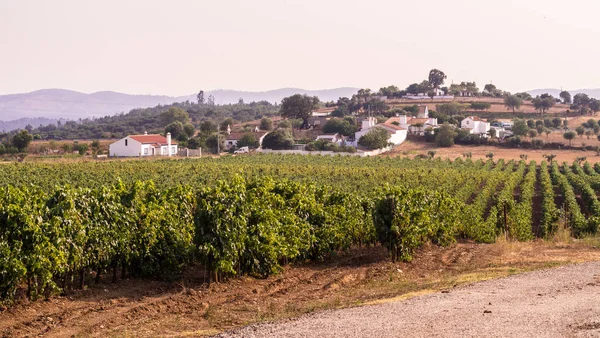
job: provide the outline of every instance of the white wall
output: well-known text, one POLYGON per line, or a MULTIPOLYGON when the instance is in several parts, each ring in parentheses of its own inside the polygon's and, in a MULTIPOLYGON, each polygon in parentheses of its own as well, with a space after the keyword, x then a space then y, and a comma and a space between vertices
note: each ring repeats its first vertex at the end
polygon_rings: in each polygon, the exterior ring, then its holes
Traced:
POLYGON ((109 156, 126 157, 139 156, 142 151, 142 144, 136 140, 126 137, 113 143, 109 145, 109 156))

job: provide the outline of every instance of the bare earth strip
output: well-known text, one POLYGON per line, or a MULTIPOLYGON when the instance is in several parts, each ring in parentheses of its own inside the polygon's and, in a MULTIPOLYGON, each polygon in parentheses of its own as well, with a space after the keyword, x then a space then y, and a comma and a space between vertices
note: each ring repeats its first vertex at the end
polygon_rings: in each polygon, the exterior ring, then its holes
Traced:
POLYGON ((289 321, 251 326, 220 335, 220 337, 433 337, 558 337, 600 337, 600 262, 591 262, 532 272, 474 284, 439 293, 416 297, 405 301, 323 312, 289 321))

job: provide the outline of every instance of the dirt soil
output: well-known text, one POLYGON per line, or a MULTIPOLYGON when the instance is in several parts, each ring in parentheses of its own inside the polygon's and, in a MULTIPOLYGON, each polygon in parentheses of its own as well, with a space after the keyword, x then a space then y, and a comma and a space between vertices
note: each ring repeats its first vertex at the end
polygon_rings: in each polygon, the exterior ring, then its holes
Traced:
MULTIPOLYGON (((435 157, 454 159, 460 157, 464 159, 463 154, 470 152, 473 160, 482 159, 487 160, 486 155, 490 153, 494 153, 494 160, 500 159, 511 160, 521 160, 520 156, 524 154, 528 156, 528 160, 534 160, 537 162, 545 161, 544 154, 556 154, 555 160, 561 163, 564 161, 571 163, 580 157, 586 157, 587 161, 591 163, 600 162, 600 158, 595 151, 571 150, 551 150, 504 148, 495 146, 457 145, 447 148, 443 148, 437 147, 434 143, 418 142, 407 140, 391 152, 382 154, 381 156, 396 156, 413 158, 418 154, 426 155, 431 150, 436 151, 435 157)), ((576 145, 574 140, 573 145, 576 145)))
POLYGON ((256 325, 219 336, 221 337, 432 337, 596 337, 600 336, 600 308, 598 304, 600 288, 600 261, 534 272, 443 291, 439 293, 418 297, 405 301, 326 312, 283 323, 256 325))
MULTIPOLYGON (((0 313, 0 335, 4 337, 124 337, 182 337, 210 335, 255 323, 294 317, 319 310, 342 308, 374 303, 389 299, 400 299, 493 278, 575 262, 600 260, 600 252, 595 244, 570 241, 566 244, 538 241, 527 243, 513 243, 502 241, 491 245, 460 243, 448 248, 428 247, 420 251, 411 263, 391 263, 382 247, 358 248, 322 263, 307 263, 287 267, 281 274, 264 279, 246 277, 208 286, 203 283, 201 269, 192 269, 177 283, 171 283, 134 279, 119 281, 116 285, 102 279, 99 285, 93 285, 93 276, 89 276, 91 286, 85 290, 43 301, 18 304, 0 313)), ((472 318, 483 318, 483 304, 464 305, 464 309, 477 315, 472 318)), ((532 301, 550 300, 559 291, 545 288, 543 298, 532 297, 532 301)), ((440 298, 440 309, 447 309, 449 304, 445 298, 440 298)), ((577 287, 584 280, 577 274, 572 281, 577 287)), ((494 313, 506 311, 505 307, 490 307, 494 313)), ((500 299, 490 298, 494 304, 500 305, 500 299)), ((426 298, 424 302, 434 302, 435 298, 426 298)), ((373 327, 363 320, 364 327, 373 327)), ((468 293, 471 288, 456 295, 468 293)), ((311 330, 308 336, 315 336, 311 330)))

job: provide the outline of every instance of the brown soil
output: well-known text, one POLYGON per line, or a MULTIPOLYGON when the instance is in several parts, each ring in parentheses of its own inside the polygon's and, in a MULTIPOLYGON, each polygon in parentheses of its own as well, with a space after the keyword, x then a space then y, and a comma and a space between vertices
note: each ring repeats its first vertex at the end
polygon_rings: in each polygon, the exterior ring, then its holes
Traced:
POLYGON ((279 275, 263 279, 246 277, 208 286, 202 284, 202 271, 191 270, 177 283, 172 283, 132 279, 112 284, 106 281, 70 295, 32 303, 22 303, 0 313, 0 334, 5 337, 42 335, 47 337, 80 336, 102 337, 121 336, 147 337, 166 336, 198 336, 207 335, 261 321, 291 317, 317 310, 353 306, 390 298, 417 294, 426 290, 438 290, 458 285, 571 262, 600 260, 600 251, 588 244, 580 243, 554 244, 549 242, 511 243, 502 241, 492 245, 461 243, 448 248, 428 247, 420 251, 412 263, 391 263, 381 247, 356 249, 324 263, 289 266, 279 275))
POLYGON ((570 163, 574 161, 579 157, 585 157, 591 163, 600 162, 600 158, 595 151, 571 150, 548 150, 509 148, 505 148, 494 146, 482 146, 458 145, 448 148, 442 148, 436 147, 434 143, 419 142, 413 141, 406 141, 391 152, 382 154, 381 156, 396 156, 413 158, 417 155, 427 155, 428 151, 432 150, 436 151, 435 157, 454 159, 461 157, 466 153, 471 152, 473 160, 480 159, 487 159, 486 155, 490 153, 494 153, 494 160, 502 158, 508 160, 521 160, 520 155, 524 154, 528 156, 528 161, 533 160, 537 162, 545 161, 544 154, 553 154, 557 155, 555 159, 558 163, 565 161, 570 163))

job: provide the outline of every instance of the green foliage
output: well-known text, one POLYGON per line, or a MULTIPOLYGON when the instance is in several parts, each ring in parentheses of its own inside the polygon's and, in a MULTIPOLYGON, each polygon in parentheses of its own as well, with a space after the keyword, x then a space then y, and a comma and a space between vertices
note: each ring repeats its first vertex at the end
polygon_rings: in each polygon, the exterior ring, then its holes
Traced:
POLYGON ((437 131, 435 139, 436 144, 441 147, 450 147, 454 145, 454 140, 457 135, 454 127, 448 123, 444 123, 437 131))
POLYGON ((341 135, 348 136, 353 135, 356 131, 356 127, 352 124, 351 124, 349 120, 337 118, 333 118, 326 122, 322 129, 324 133, 332 133, 330 134, 340 133, 341 135))
POLYGON ((470 104, 470 108, 474 110, 486 110, 491 108, 491 104, 490 103, 482 102, 473 102, 470 104))
POLYGON ((379 149, 387 147, 390 143, 388 141, 390 137, 389 133, 384 128, 374 127, 368 132, 364 135, 358 140, 358 144, 366 148, 371 149, 379 149))
POLYGON ((23 129, 24 130, 21 130, 16 134, 12 137, 12 145, 20 151, 22 151, 26 150, 26 149, 33 139, 33 137, 27 130, 23 129))
POLYGON ((268 149, 277 150, 281 150, 292 149, 294 142, 292 135, 288 130, 284 129, 278 129, 266 135, 263 140, 263 148, 268 149))
POLYGON ((272 119, 266 117, 261 119, 260 128, 262 130, 267 131, 271 131, 273 128, 273 123, 272 119))
POLYGON ((249 132, 250 133, 246 133, 240 137, 240 138, 237 142, 237 148, 247 147, 252 148, 258 148, 260 144, 258 139, 255 133, 249 132))
POLYGON ((459 114, 465 110, 469 106, 465 104, 463 104, 456 102, 449 102, 451 103, 446 103, 440 104, 436 106, 436 111, 439 113, 449 115, 455 115, 459 114))
POLYGON ((519 97, 516 95, 508 95, 504 100, 504 105, 508 108, 513 110, 513 113, 521 107, 523 103, 523 99, 519 97))
POLYGON ((442 245, 447 245, 453 243, 460 221, 461 205, 445 194, 434 192, 429 192, 423 189, 413 189, 409 190, 399 189, 389 189, 383 193, 383 197, 377 200, 373 212, 373 221, 379 241, 387 248, 391 255, 393 261, 410 261, 415 250, 430 241, 442 245))
POLYGON ((281 105, 280 112, 283 117, 288 118, 295 118, 302 119, 303 123, 302 127, 308 127, 308 120, 311 115, 313 110, 317 108, 320 101, 316 96, 312 97, 305 95, 296 94, 292 96, 287 97, 282 100, 281 105))

